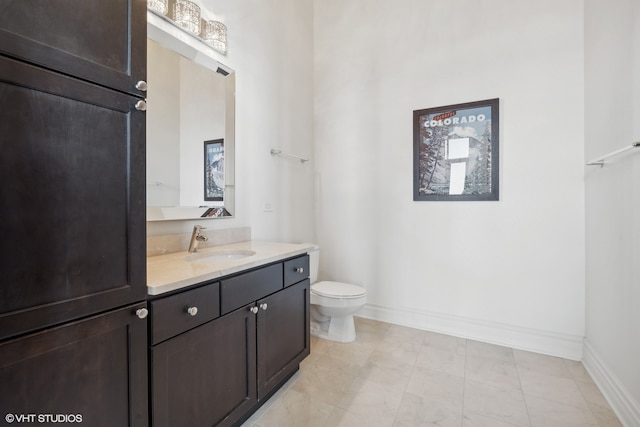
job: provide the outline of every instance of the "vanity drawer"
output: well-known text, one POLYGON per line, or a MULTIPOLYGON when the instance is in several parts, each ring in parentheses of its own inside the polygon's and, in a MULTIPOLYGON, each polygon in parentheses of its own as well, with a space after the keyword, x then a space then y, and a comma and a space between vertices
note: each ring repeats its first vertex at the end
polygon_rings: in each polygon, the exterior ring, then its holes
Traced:
POLYGON ((282 263, 272 265, 227 279, 221 280, 221 313, 225 314, 255 301, 279 290, 283 289, 283 270, 282 263))
POLYGON ((220 306, 219 281, 211 284, 150 302, 151 314, 151 337, 152 345, 165 340, 220 316, 220 306))
POLYGON ((286 287, 299 282, 309 277, 309 256, 305 255, 300 257, 284 262, 284 286, 286 287))

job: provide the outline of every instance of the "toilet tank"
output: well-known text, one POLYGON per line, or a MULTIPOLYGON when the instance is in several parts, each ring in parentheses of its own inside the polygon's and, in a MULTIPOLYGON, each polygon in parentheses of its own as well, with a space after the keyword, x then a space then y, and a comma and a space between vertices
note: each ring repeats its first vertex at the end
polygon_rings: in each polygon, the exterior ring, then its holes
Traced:
POLYGON ((313 249, 309 250, 308 252, 310 259, 310 282, 314 284, 317 280, 319 264, 319 246, 315 245, 313 249))

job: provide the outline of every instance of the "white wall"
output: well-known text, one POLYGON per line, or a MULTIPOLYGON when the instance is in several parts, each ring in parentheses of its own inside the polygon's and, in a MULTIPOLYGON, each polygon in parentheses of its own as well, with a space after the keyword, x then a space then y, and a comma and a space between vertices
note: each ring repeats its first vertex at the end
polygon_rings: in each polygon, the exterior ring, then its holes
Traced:
POLYGON ((580 359, 584 332, 584 167, 583 2, 579 0, 525 2, 502 0, 396 0, 323 0, 314 2, 316 205, 318 241, 322 249, 320 277, 360 284, 368 290, 369 304, 363 315, 542 352, 580 359), (486 99, 500 97, 500 202, 412 202, 412 110, 486 99))
POLYGON ((253 239, 297 242, 313 240, 313 161, 303 165, 299 161, 271 156, 270 148, 278 148, 304 156, 311 156, 313 148, 313 53, 312 0, 203 0, 200 2, 228 27, 228 54, 215 58, 236 71, 236 202, 235 217, 231 219, 180 221, 147 224, 149 235, 171 234, 190 231, 193 224, 199 223, 211 229, 251 226, 253 239), (272 212, 264 212, 264 203, 271 204, 272 212))
POLYGON ((180 204, 180 170, 179 166, 180 148, 176 142, 180 140, 180 89, 179 80, 180 61, 178 56, 163 48, 154 41, 148 40, 147 68, 154 71, 149 73, 147 79, 150 89, 147 95, 148 106, 147 113, 147 151, 146 155, 147 201, 147 206, 174 206, 180 204), (153 90, 161 86, 162 90, 153 90))
MULTIPOLYGON (((586 319, 585 364, 618 412, 619 417, 627 426, 640 425, 640 272, 638 268, 640 253, 640 154, 634 153, 602 168, 596 167, 588 168, 586 176, 586 319)), ((585 151, 587 159, 596 158, 640 140, 640 6, 636 0, 618 0, 607 2, 587 0, 585 4, 585 43, 586 55, 585 70, 586 140, 585 151)))

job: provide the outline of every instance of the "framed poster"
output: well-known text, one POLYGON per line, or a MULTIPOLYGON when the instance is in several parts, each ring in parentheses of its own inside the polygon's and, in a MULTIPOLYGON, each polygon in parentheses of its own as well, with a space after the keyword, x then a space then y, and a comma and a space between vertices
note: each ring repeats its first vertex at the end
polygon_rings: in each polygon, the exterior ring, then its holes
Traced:
POLYGON ((204 201, 224 201, 225 176, 224 153, 224 139, 218 139, 214 140, 204 141, 204 201))
POLYGON ((413 111, 413 129, 414 145, 413 154, 414 182, 413 201, 458 201, 499 200, 499 98, 481 101, 417 110, 413 111))

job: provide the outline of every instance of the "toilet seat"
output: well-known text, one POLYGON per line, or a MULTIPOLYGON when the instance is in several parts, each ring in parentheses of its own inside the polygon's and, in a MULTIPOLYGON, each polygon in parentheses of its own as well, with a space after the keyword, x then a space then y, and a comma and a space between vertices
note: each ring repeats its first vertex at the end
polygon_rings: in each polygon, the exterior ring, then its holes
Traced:
POLYGON ((329 281, 322 281, 311 285, 311 293, 328 298, 340 298, 344 299, 355 298, 359 298, 366 295, 366 290, 362 287, 348 283, 329 281))

